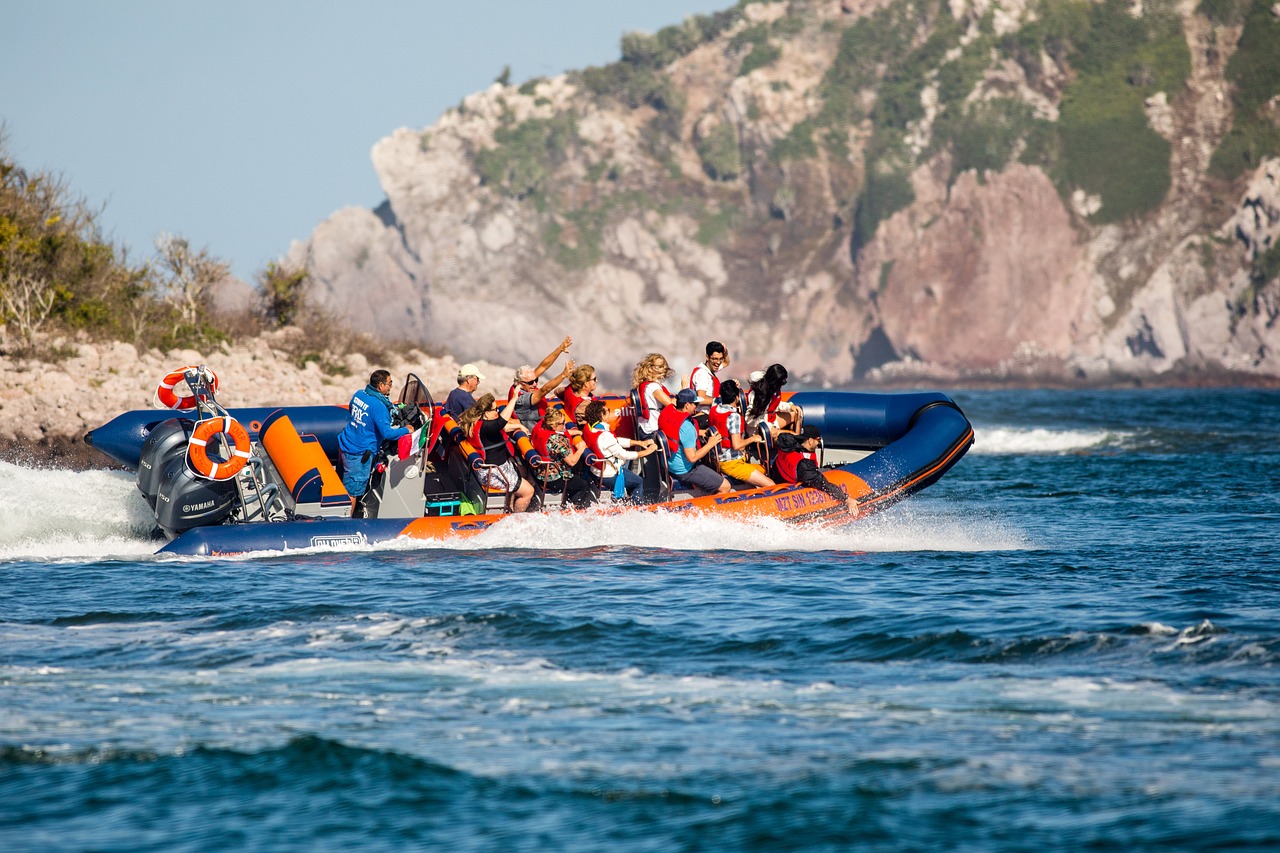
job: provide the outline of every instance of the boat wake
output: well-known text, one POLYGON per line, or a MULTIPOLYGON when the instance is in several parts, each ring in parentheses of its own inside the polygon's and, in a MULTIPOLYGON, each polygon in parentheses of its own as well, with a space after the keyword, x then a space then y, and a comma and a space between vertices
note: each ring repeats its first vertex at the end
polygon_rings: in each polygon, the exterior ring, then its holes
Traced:
MULTIPOLYGON (((448 550, 483 551, 513 548, 568 551, 606 547, 653 548, 683 551, 725 550, 751 552, 854 552, 939 551, 976 552, 1030 548, 1026 535, 995 518, 979 520, 916 500, 880 513, 839 526, 798 525, 767 517, 746 521, 707 514, 652 512, 572 512, 550 515, 536 513, 510 517, 477 536, 452 541, 396 540, 366 547, 346 545, 314 550, 448 550)), ((149 557, 162 543, 150 537, 155 523, 130 473, 115 471, 77 471, 35 469, 0 462, 0 504, 10 508, 0 520, 0 560, 58 562, 149 557)), ((279 556, 279 552, 256 552, 248 557, 279 556)))
POLYGON ((1043 428, 989 427, 975 426, 976 439, 970 453, 982 455, 1020 455, 1043 454, 1047 455, 1102 452, 1122 450, 1129 446, 1136 437, 1133 433, 1101 429, 1072 429, 1056 430, 1043 428))
POLYGON ((29 468, 0 461, 0 505, 6 508, 0 518, 0 560, 44 560, 48 561, 125 558, 151 554, 159 544, 149 538, 155 522, 130 473, 109 470, 83 471, 29 468))

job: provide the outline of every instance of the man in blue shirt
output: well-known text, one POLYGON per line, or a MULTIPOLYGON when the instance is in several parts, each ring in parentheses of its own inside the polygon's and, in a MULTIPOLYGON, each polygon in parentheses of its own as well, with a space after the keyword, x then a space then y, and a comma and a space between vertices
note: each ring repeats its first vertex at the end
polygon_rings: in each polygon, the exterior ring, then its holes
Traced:
POLYGON ((448 394, 444 407, 444 411, 456 420, 463 412, 475 405, 475 399, 474 394, 479 384, 485 377, 473 363, 466 363, 459 368, 457 376, 457 387, 448 394))
POLYGON ((728 493, 731 488, 730 481, 708 466, 696 464, 718 445, 722 438, 715 430, 708 433, 705 444, 698 446, 698 433, 695 420, 691 416, 698 405, 698 395, 694 390, 685 388, 678 392, 673 403, 665 408, 659 418, 659 429, 665 434, 670 452, 668 456, 668 467, 673 477, 682 485, 710 493, 728 493))
POLYGON ((388 371, 380 369, 372 372, 368 385, 353 396, 349 405, 349 421, 337 437, 343 464, 343 485, 357 504, 368 488, 373 457, 382 442, 408 435, 410 431, 404 427, 393 427, 391 423, 392 404, 389 397, 393 382, 388 371))

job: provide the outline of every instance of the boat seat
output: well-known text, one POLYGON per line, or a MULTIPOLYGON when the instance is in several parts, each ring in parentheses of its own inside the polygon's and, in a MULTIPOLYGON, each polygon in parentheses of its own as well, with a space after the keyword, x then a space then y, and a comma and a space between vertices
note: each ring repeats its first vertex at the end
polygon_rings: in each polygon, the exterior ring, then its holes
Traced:
POLYGON ((655 434, 658 450, 645 459, 657 466, 657 474, 659 482, 658 502, 665 502, 673 499, 677 486, 670 472, 668 463, 669 443, 667 436, 659 429, 655 434))
POLYGON ((564 492, 547 492, 542 478, 538 476, 540 470, 550 468, 551 464, 549 460, 541 460, 529 473, 531 482, 534 486, 535 492, 533 505, 545 510, 558 510, 564 507, 564 492))
MULTIPOLYGON (((515 493, 519 487, 519 478, 511 483, 498 482, 486 486, 487 476, 482 479, 482 473, 495 467, 486 464, 475 447, 450 417, 445 423, 445 432, 449 435, 453 445, 448 454, 448 471, 457 481, 463 483, 463 490, 470 501, 483 504, 486 514, 510 512, 515 493)), ((517 450, 517 474, 543 464, 527 433, 521 430, 512 434, 512 440, 517 450)))
POLYGON ((336 517, 349 517, 351 512, 351 497, 315 435, 300 435, 289 417, 283 410, 277 410, 265 418, 259 431, 259 440, 284 487, 293 500, 295 512, 300 515, 336 517))

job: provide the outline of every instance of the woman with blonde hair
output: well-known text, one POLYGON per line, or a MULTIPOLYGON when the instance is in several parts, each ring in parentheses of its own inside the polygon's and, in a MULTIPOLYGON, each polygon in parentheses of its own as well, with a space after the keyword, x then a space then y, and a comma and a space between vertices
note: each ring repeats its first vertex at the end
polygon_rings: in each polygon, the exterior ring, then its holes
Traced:
POLYGON ((595 368, 591 365, 585 364, 577 367, 570 376, 568 385, 561 394, 564 409, 571 421, 577 423, 581 423, 585 404, 596 397, 597 377, 595 368))
POLYGON ((649 353, 634 368, 632 377, 633 401, 635 407, 636 437, 642 440, 652 438, 658 430, 658 418, 662 408, 675 402, 662 381, 673 374, 666 357, 658 353, 649 353))
MULTIPOLYGON (((656 440, 659 416, 663 408, 675 402, 662 381, 674 373, 664 355, 657 353, 649 353, 633 369, 631 398, 634 412, 634 433, 638 440, 656 440)), ((644 494, 646 501, 656 501, 661 485, 658 468, 651 459, 644 463, 644 494)))
POLYGON ((566 432, 567 415, 561 408, 551 408, 535 426, 531 434, 531 442, 547 464, 534 473, 543 485, 545 493, 563 494, 566 502, 577 507, 584 507, 590 503, 590 486, 575 474, 574 470, 587 448, 584 438, 575 443, 574 436, 578 434, 566 432))
POLYGON ((525 512, 534 494, 533 485, 519 475, 514 464, 516 450, 507 434, 521 428, 520 422, 511 418, 515 403, 514 396, 500 412, 493 394, 485 394, 458 418, 458 425, 487 465, 478 472, 481 483, 488 488, 500 488, 513 493, 512 512, 525 512))

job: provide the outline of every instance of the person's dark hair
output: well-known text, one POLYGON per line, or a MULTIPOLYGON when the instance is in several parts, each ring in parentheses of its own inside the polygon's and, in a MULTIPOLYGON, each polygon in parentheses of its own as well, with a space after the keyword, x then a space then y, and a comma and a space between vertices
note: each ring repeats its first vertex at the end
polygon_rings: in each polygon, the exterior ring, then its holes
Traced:
POLYGON ((392 376, 389 371, 384 369, 380 369, 374 371, 371 375, 369 381, 369 385, 375 388, 377 388, 392 376))
POLYGON ((584 420, 589 424, 593 424, 602 420, 607 406, 602 400, 593 400, 587 403, 584 412, 584 420))
POLYGON ((727 355, 727 351, 723 343, 716 341, 711 341, 706 344, 705 351, 708 358, 717 353, 722 353, 727 355))
POLYGON ((788 380, 788 374, 786 369, 783 365, 775 363, 768 366, 760 379, 751 383, 751 389, 754 394, 751 409, 748 413, 748 417, 753 420, 763 416, 767 412, 769 404, 775 395, 779 393, 788 380))
POLYGON ((728 405, 735 403, 738 399, 740 394, 740 388, 736 380, 728 379, 721 383, 718 401, 723 404, 728 405))

